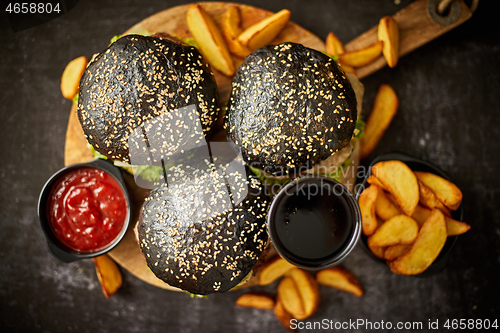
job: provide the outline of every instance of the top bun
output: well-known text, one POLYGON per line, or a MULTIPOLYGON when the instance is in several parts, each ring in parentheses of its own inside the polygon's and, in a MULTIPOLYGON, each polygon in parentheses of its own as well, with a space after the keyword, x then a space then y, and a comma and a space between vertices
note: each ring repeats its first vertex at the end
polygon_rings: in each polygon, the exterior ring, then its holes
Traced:
POLYGON ((265 46, 250 54, 239 68, 234 80, 225 118, 224 127, 228 136, 241 150, 244 160, 250 165, 261 169, 272 176, 283 176, 303 171, 312 167, 344 147, 351 141, 357 120, 357 106, 355 94, 347 77, 333 59, 318 51, 293 43, 265 46))
MULTIPOLYGON (((99 152, 111 159, 130 163, 129 148, 129 136, 137 128, 151 119, 177 109, 195 104, 203 133, 208 134, 216 123, 219 110, 217 86, 213 74, 198 51, 193 47, 167 39, 134 35, 128 35, 119 39, 91 61, 81 79, 79 91, 78 116, 88 142, 99 152)), ((159 135, 170 136, 176 128, 163 127, 159 135)))

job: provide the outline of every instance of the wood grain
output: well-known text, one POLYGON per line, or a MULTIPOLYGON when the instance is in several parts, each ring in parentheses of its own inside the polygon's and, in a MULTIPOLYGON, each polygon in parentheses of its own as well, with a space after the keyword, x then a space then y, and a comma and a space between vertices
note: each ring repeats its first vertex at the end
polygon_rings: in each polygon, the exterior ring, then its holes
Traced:
MULTIPOLYGON (((400 31, 400 42, 399 57, 403 56, 461 24, 470 18, 472 14, 463 0, 459 0, 461 8, 460 15, 457 21, 448 25, 442 25, 437 23, 433 20, 428 12, 427 7, 429 0, 417 0, 415 1, 392 16, 398 24, 400 31)), ((372 44, 378 41, 378 26, 375 26, 370 29, 345 45, 345 51, 351 51, 363 48, 372 44)), ((380 58, 365 66, 356 69, 356 74, 360 79, 370 74, 387 65, 386 59, 382 55, 380 58)))
MULTIPOLYGON (((180 291, 178 288, 171 287, 156 277, 147 266, 136 240, 133 229, 136 223, 139 211, 147 192, 135 185, 132 176, 124 173, 132 203, 132 211, 133 221, 124 238, 116 248, 112 250, 109 254, 118 264, 140 279, 155 286, 166 289, 180 291)), ((191 37, 185 21, 185 17, 189 4, 171 8, 160 12, 149 17, 130 28, 123 34, 164 32, 181 39, 191 37)), ((65 165, 88 161, 93 158, 78 120, 76 104, 73 104, 68 122, 65 146, 65 165)), ((221 22, 222 15, 230 6, 234 5, 238 6, 242 17, 242 27, 245 28, 262 19, 272 14, 271 12, 251 6, 224 2, 205 2, 201 5, 208 13, 212 15, 217 23, 221 22)), ((323 41, 316 36, 290 21, 272 43, 276 44, 287 41, 299 43, 311 48, 323 51, 325 47, 323 41)), ((229 97, 232 77, 227 77, 214 70, 214 74, 218 85, 221 102, 226 102, 229 97)), ((214 141, 222 140, 226 136, 219 133, 210 139, 214 141)), ((274 249, 269 248, 265 258, 275 255, 274 249)), ((235 64, 239 66, 244 60, 234 57, 235 64)), ((256 284, 256 279, 252 278, 245 286, 256 284)))

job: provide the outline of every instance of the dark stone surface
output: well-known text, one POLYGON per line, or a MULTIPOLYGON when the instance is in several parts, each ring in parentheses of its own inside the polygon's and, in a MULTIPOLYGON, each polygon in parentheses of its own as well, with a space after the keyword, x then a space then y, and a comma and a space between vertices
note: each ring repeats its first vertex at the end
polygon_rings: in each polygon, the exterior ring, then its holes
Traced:
MULTIPOLYGON (((124 285, 114 297, 104 299, 91 260, 64 265, 49 255, 36 216, 37 199, 42 185, 51 174, 63 166, 64 139, 70 103, 61 96, 59 89, 60 76, 67 62, 80 55, 90 56, 106 47, 110 39, 149 15, 182 2, 178 1, 151 1, 147 4, 124 0, 120 1, 82 1, 71 11, 58 19, 34 28, 16 33, 5 30, 0 35, 0 135, 3 153, 0 163, 0 268, 0 331, 5 332, 158 332, 265 332, 284 331, 271 312, 234 307, 234 302, 242 291, 210 296, 206 299, 192 299, 185 294, 166 291, 150 286, 124 271, 124 285)), ((400 111, 372 155, 398 150, 435 163, 454 178, 464 194, 465 220, 472 225, 472 231, 460 237, 447 268, 441 273, 425 278, 397 276, 371 259, 359 246, 344 262, 358 277, 367 292, 362 298, 322 287, 321 309, 307 322, 324 320, 345 321, 361 319, 380 322, 419 321, 427 327, 428 320, 439 321, 442 332, 445 319, 496 319, 500 314, 499 285, 500 215, 498 211, 500 180, 496 173, 500 166, 500 122, 498 118, 500 62, 500 25, 492 1, 481 1, 479 8, 470 21, 401 59, 396 69, 385 68, 363 80, 366 88, 365 113, 369 110, 379 83, 389 83, 394 87, 401 100, 400 111)), ((378 1, 261 1, 251 3, 273 11, 286 7, 292 11, 292 20, 323 38, 332 30, 345 42, 377 24, 379 17, 394 13, 410 2, 404 0, 397 6, 392 0, 378 1)), ((258 290, 275 291, 275 284, 258 290)), ((0 16, 4 27, 5 18, 0 16)))

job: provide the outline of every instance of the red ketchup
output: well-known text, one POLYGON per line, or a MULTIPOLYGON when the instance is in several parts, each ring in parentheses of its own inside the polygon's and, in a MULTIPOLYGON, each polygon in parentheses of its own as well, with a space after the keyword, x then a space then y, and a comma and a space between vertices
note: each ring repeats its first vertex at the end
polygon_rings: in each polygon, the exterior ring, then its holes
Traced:
POLYGON ((94 252, 104 248, 118 236, 124 225, 127 214, 127 202, 122 189, 116 180, 106 172, 98 169, 85 167, 70 171, 61 177, 52 190, 48 203, 49 223, 56 237, 66 246, 78 252, 94 252))

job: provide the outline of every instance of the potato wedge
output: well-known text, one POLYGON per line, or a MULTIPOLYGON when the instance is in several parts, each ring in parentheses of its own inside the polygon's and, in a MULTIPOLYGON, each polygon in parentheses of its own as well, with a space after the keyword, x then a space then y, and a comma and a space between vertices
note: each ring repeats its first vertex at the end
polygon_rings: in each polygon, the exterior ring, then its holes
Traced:
MULTIPOLYGON (((464 222, 458 221, 451 218, 452 217, 445 216, 446 223, 447 227, 447 236, 456 236, 464 233, 468 231, 471 227, 471 226, 464 222)), ((425 221, 431 213, 431 209, 418 205, 415 210, 414 214, 412 216, 417 222, 421 227, 425 221)))
POLYGON ((361 140, 361 148, 360 157, 363 159, 369 156, 380 140, 396 114, 399 104, 398 98, 395 92, 391 86, 386 84, 380 85, 375 98, 374 103, 366 124, 364 132, 364 136, 361 140))
POLYGON ((341 68, 342 69, 347 73, 351 73, 355 75, 356 75, 356 71, 353 67, 345 65, 339 64, 339 65, 341 68))
POLYGON ((384 191, 380 190, 378 194, 377 199, 375 205, 375 214, 379 217, 384 221, 388 220, 394 216, 404 214, 401 210, 388 196, 384 191))
POLYGON ((445 216, 440 210, 434 208, 420 230, 416 239, 411 248, 407 253, 392 261, 388 262, 389 267, 394 273, 398 274, 413 275, 422 273, 433 263, 441 251, 446 241, 447 236, 445 216))
POLYGON ((386 60, 389 67, 394 68, 398 62, 399 54, 399 28, 397 22, 390 16, 386 16, 380 19, 378 27, 378 39, 383 42, 382 52, 386 60))
POLYGON ((282 302, 278 296, 274 309, 274 313, 276 317, 288 331, 292 332, 296 332, 296 329, 293 329, 290 324, 290 321, 293 319, 291 315, 287 312, 283 306, 282 302))
POLYGON ((379 192, 379 188, 375 185, 371 185, 363 191, 360 196, 358 200, 361 212, 362 218, 362 226, 363 234, 367 236, 372 235, 375 231, 377 227, 377 222, 375 212, 375 206, 377 198, 379 192))
POLYGON ((305 319, 311 316, 318 309, 320 301, 320 294, 318 284, 317 282, 311 274, 301 269, 297 268, 294 268, 287 272, 287 277, 291 277, 294 281, 296 285, 303 303, 303 307, 304 311, 303 315, 299 314, 293 315, 295 314, 291 313, 296 319, 300 320, 305 319))
POLYGON ((365 48, 349 52, 344 53, 339 55, 338 61, 343 65, 354 67, 361 67, 366 65, 370 63, 379 57, 382 54, 383 42, 379 41, 365 48))
POLYGON ((431 209, 435 208, 439 209, 447 216, 451 216, 451 212, 442 202, 438 200, 436 196, 432 190, 426 186, 420 181, 418 181, 419 187, 419 201, 422 205, 431 209))
POLYGON ((242 32, 240 25, 241 20, 240 13, 237 6, 232 6, 226 11, 222 20, 221 29, 223 35, 226 41, 229 48, 230 52, 237 56, 245 58, 247 56, 251 53, 250 49, 240 43, 237 38, 242 32))
POLYGON ((400 208, 406 215, 411 216, 413 213, 419 201, 419 189, 417 179, 412 170, 403 162, 396 160, 392 160, 390 161, 383 161, 375 164, 372 169, 372 173, 381 181, 384 186, 392 195, 398 204, 400 208))
POLYGON ((278 255, 265 263, 259 271, 259 285, 267 285, 273 282, 284 275, 291 269, 296 267, 278 255))
POLYGON ((384 252, 385 254, 386 247, 380 247, 374 246, 372 240, 372 236, 371 236, 367 238, 367 245, 370 250, 377 258, 381 259, 385 259, 384 252))
POLYGON ((262 292, 249 292, 240 296, 236 301, 236 306, 249 307, 266 310, 267 309, 273 309, 275 305, 274 299, 269 294, 262 292))
POLYGON ((279 284, 277 289, 278 297, 281 301, 284 308, 291 316, 297 319, 297 317, 303 317, 305 314, 304 304, 296 284, 292 277, 287 276, 282 279, 279 284))
POLYGON ((411 247, 411 244, 396 244, 398 245, 393 245, 386 248, 384 254, 384 258, 389 261, 395 260, 397 258, 407 253, 411 247))
POLYGON ((371 175, 367 178, 367 182, 370 184, 375 185, 384 190, 387 191, 387 189, 385 189, 383 184, 378 179, 378 178, 373 175, 371 175))
POLYGON ((426 186, 430 188, 435 194, 438 199, 446 206, 452 210, 456 210, 460 206, 462 199, 462 193, 456 185, 449 181, 437 175, 427 172, 416 171, 415 174, 420 181, 426 186))
POLYGON ((253 51, 270 43, 275 39, 289 21, 291 14, 289 10, 284 9, 258 22, 244 30, 237 38, 240 43, 253 51))
POLYGON ((339 55, 345 53, 344 48, 342 43, 333 32, 330 32, 327 36, 325 41, 326 53, 330 56, 336 56, 338 57, 339 55))
POLYGON ((419 228, 418 223, 410 217, 403 214, 395 216, 384 222, 375 232, 371 237, 372 246, 379 247, 385 247, 398 244, 411 244, 416 239, 419 228))
POLYGON ((226 42, 219 29, 209 14, 198 4, 193 4, 188 8, 186 16, 187 25, 193 37, 199 46, 200 51, 210 65, 215 69, 219 71, 226 76, 230 76, 234 75, 235 70, 232 57, 229 52, 226 42))
POLYGON ((70 100, 74 98, 78 91, 80 79, 84 72, 88 63, 88 59, 84 56, 79 57, 74 59, 68 63, 63 72, 61 79, 60 87, 63 97, 70 100))
POLYGON ((319 271, 316 275, 316 279, 320 284, 331 287, 348 292, 354 295, 359 297, 363 295, 363 289, 356 276, 346 269, 339 266, 334 267, 319 271))
POLYGON ((117 292, 117 290, 121 287, 122 283, 122 276, 119 269, 117 265, 108 255, 102 255, 97 257, 93 258, 96 268, 96 272, 97 276, 102 288, 105 297, 108 298, 117 292))

